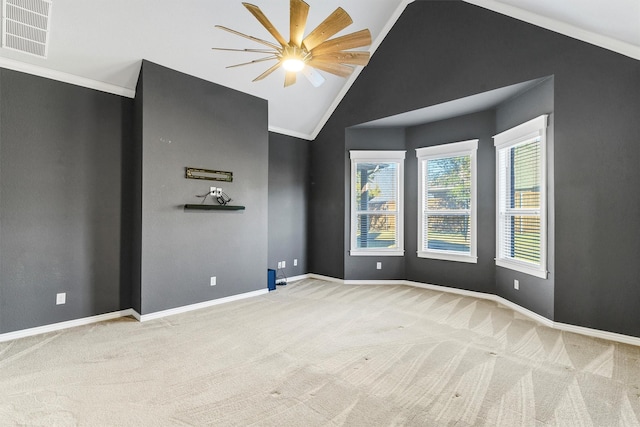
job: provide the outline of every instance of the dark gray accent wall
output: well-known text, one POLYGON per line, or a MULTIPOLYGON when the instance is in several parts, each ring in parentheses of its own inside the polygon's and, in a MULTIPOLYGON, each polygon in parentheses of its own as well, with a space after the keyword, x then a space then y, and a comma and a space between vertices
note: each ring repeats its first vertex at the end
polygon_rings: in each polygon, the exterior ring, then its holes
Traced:
POLYGON ((141 315, 267 288, 268 170, 268 146, 267 101, 172 70, 144 60, 141 71, 142 119, 142 162, 141 315), (230 212, 210 211, 184 211, 185 203, 201 203, 196 196, 207 193, 210 186, 220 187, 233 199, 232 204, 245 206, 247 210, 230 212), (185 179, 185 167, 192 167, 233 172, 233 182, 185 179), (211 276, 217 277, 217 286, 210 286, 211 276))
POLYGON ((122 121, 130 113, 132 101, 121 97, 4 69, 0 73, 0 241, 0 333, 8 332, 130 308, 130 283, 123 272, 129 268, 121 258, 123 239, 121 228, 122 192, 122 153, 130 143, 130 121, 122 121), (56 305, 56 294, 66 292, 66 305, 56 305))
POLYGON ((409 5, 312 144, 312 188, 310 202, 310 271, 344 279, 345 195, 334 190, 343 187, 347 176, 335 168, 343 165, 347 156, 344 130, 350 126, 553 74, 555 87, 554 116, 555 244, 554 320, 572 324, 640 336, 640 319, 635 315, 640 289, 637 284, 640 273, 640 228, 636 225, 640 212, 640 197, 628 197, 640 184, 640 145, 637 140, 640 133, 640 64, 637 60, 459 1, 417 1, 409 5), (333 166, 336 173, 323 173, 333 166))
POLYGON ((406 220, 405 227, 407 238, 406 246, 407 280, 452 287, 487 293, 495 293, 495 172, 495 155, 492 137, 495 133, 495 111, 487 111, 413 127, 407 129, 407 152, 409 159, 406 170, 405 189, 406 220), (417 257, 418 167, 415 149, 430 146, 469 140, 479 138, 477 156, 477 252, 478 260, 477 264, 420 258, 417 257))
MULTIPOLYGON (((350 187, 351 162, 349 155, 349 150, 405 150, 405 132, 403 128, 351 128, 346 130, 345 143, 346 153, 344 171, 346 177, 341 190, 345 197, 344 228, 344 278, 356 280, 376 280, 399 279, 404 278, 405 272, 405 261, 403 256, 380 257, 376 256, 350 256, 350 187), (382 262, 382 269, 377 270, 377 262, 382 262)), ((407 163, 411 159, 405 159, 405 169, 407 163)))
POLYGON ((498 106, 496 110, 496 134, 545 114, 549 114, 547 133, 547 238, 548 242, 547 265, 548 275, 547 279, 543 279, 496 266, 496 293, 501 296, 550 319, 554 320, 555 246, 554 146, 554 78, 550 77, 524 93, 498 106), (513 285, 516 278, 519 282, 519 290, 515 290, 513 285))
POLYGON ((309 178, 309 141, 275 133, 269 133, 269 171, 268 194, 268 267, 276 270, 279 261, 286 261, 286 267, 281 271, 288 277, 302 275, 308 273, 307 258, 307 229, 309 178), (293 265, 295 258, 298 262, 297 266, 293 265))

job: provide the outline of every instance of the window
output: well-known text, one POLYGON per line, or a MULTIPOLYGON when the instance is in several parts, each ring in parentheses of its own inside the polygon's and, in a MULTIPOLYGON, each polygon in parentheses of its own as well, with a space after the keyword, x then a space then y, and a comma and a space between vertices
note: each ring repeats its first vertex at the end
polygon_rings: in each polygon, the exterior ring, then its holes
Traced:
POLYGON ((546 139, 547 115, 544 115, 494 136, 494 143, 496 150, 497 205, 496 210, 497 243, 496 248, 496 265, 543 278, 547 278, 547 245, 546 208, 547 204, 546 191, 546 139))
POLYGON ((418 257, 477 263, 476 250, 476 154, 479 140, 466 141, 416 149, 418 161, 418 257))
POLYGON ((400 256, 404 255, 403 234, 403 188, 405 151, 350 151, 351 169, 351 255, 379 255, 400 256))

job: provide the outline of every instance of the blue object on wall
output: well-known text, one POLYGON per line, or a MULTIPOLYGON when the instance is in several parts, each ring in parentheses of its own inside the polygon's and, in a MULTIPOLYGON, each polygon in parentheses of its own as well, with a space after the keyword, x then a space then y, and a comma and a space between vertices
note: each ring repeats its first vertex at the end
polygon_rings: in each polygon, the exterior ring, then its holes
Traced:
POLYGON ((268 290, 271 291, 276 289, 276 271, 273 269, 268 269, 268 290))

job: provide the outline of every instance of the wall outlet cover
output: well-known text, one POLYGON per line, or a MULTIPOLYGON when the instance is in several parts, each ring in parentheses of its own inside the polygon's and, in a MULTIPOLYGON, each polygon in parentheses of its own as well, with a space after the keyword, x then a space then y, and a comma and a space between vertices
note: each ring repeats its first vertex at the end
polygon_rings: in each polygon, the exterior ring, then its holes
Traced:
POLYGON ((66 293, 60 293, 56 294, 56 305, 61 305, 66 303, 66 293))

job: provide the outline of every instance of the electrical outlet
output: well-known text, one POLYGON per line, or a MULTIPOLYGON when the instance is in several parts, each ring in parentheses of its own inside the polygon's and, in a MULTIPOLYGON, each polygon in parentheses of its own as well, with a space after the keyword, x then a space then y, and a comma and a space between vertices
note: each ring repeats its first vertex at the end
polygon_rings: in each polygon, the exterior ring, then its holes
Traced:
POLYGON ((381 270, 382 268, 382 262, 377 262, 376 265, 376 269, 381 270))
POLYGON ((293 261, 293 265, 296 266, 298 265, 298 259, 294 259, 293 261))
POLYGON ((519 290, 519 282, 518 280, 514 280, 514 288, 515 290, 519 290))
POLYGON ((282 268, 286 268, 286 261, 282 261, 282 268))
POLYGON ((210 279, 210 286, 216 286, 216 281, 217 283, 216 276, 212 276, 210 279))
POLYGON ((66 293, 60 293, 56 294, 56 305, 61 305, 66 303, 66 293))
POLYGON ((214 186, 210 187, 210 194, 209 192, 210 196, 216 197, 214 196, 216 196, 216 191, 217 191, 216 187, 212 187, 214 186))
POLYGON ((280 262, 282 261, 278 262, 277 267, 279 269, 283 268, 282 267, 282 262, 280 262))
POLYGON ((221 197, 222 195, 222 188, 218 187, 216 190, 216 197, 221 197))

